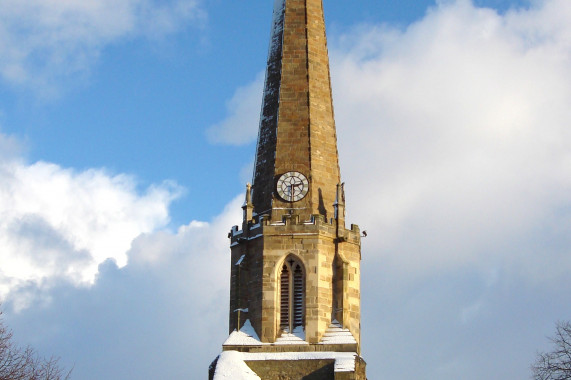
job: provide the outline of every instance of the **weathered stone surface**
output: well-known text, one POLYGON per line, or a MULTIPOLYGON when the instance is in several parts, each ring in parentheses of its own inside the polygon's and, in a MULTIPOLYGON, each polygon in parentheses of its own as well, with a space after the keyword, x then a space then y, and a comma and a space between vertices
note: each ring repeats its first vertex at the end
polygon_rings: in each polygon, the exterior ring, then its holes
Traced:
POLYGON ((332 380, 335 378, 334 369, 334 360, 307 360, 285 361, 271 361, 250 361, 245 363, 263 380, 332 380))
MULTIPOLYGON (((222 349, 253 353, 311 352, 351 352, 360 354, 360 285, 361 233, 358 226, 345 227, 345 202, 339 167, 322 0, 276 0, 254 174, 253 194, 247 193, 242 228, 235 227, 230 231, 231 257, 229 332, 240 329, 248 319, 260 340, 258 344, 227 345, 222 349), (303 269, 303 293, 303 306, 303 325, 306 340, 293 344, 281 344, 281 288, 280 275, 285 260, 293 256, 303 269), (309 190, 304 198, 295 202, 285 201, 277 195, 276 184, 279 177, 290 170, 305 174, 309 182, 309 190), (325 333, 334 320, 355 338, 349 342, 322 342, 325 333)), ((263 380, 311 379, 316 380, 365 380, 365 362, 358 358, 353 372, 334 372, 334 362, 326 360, 274 360, 246 362, 263 380)), ((288 300, 287 286, 284 299, 288 300)), ((283 310, 288 310, 287 300, 283 310)))
POLYGON ((248 318, 263 343, 274 343, 281 334, 279 323, 278 277, 283 261, 290 255, 294 255, 302 262, 306 269, 305 308, 305 329, 307 342, 315 344, 319 343, 334 317, 346 328, 350 330, 356 340, 360 345, 360 230, 354 225, 352 230, 326 222, 321 218, 315 218, 312 223, 301 223, 296 217, 283 224, 272 224, 270 220, 245 230, 232 233, 231 284, 230 317, 229 332, 239 328, 248 318), (339 229, 346 239, 341 243, 337 237, 339 229), (242 258, 240 265, 235 264, 242 258))
POLYGON ((271 213, 273 218, 280 218, 286 209, 294 207, 305 221, 312 214, 320 214, 332 219, 337 185, 340 181, 334 117, 331 92, 329 63, 322 4, 322 0, 288 0, 282 3, 278 1, 274 13, 274 24, 268 61, 262 114, 255 166, 253 203, 258 214, 271 213), (276 179, 287 171, 299 171, 310 180, 309 192, 305 198, 294 205, 281 199, 275 192, 276 179))

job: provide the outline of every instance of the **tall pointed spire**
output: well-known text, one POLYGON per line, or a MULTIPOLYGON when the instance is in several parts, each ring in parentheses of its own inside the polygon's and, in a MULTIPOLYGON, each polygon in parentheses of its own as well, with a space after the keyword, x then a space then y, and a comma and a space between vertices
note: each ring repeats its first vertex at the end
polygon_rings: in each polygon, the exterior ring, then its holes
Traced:
POLYGON ((350 379, 366 380, 365 361, 359 356, 361 331, 360 283, 361 237, 359 227, 355 225, 346 228, 344 187, 340 180, 322 0, 275 0, 273 23, 252 189, 247 186, 242 227, 234 226, 229 233, 231 252, 230 282, 229 337, 223 345, 223 353, 211 367, 211 380, 220 380, 216 372, 219 365, 236 359, 247 363, 242 367, 264 379, 279 376, 290 378, 350 379))
POLYGON ((273 26, 268 61, 253 182, 253 202, 255 210, 258 214, 272 213, 272 218, 281 216, 284 210, 294 207, 290 199, 285 199, 275 192, 277 180, 283 173, 296 172, 303 174, 308 180, 308 194, 295 203, 296 213, 307 220, 311 214, 321 214, 328 218, 333 217, 333 206, 336 194, 336 186, 340 181, 327 47, 322 0, 275 0, 273 26))

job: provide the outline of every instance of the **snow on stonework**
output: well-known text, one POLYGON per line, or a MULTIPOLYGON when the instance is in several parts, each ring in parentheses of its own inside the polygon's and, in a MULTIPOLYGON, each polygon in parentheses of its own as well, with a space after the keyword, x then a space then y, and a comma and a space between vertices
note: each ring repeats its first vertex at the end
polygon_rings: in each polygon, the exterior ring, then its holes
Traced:
POLYGON ((309 344, 305 340, 305 332, 301 326, 299 326, 291 333, 284 331, 282 334, 275 342, 276 345, 290 345, 309 344))
POLYGON ((326 331, 322 339, 319 344, 357 344, 357 343, 351 332, 347 329, 343 329, 342 325, 337 321, 333 320, 329 327, 326 331))
POLYGON ((282 45, 274 42, 275 39, 281 38, 284 26, 285 1, 286 0, 274 0, 274 10, 273 15, 271 36, 270 47, 270 55, 278 53, 271 49, 276 49, 282 45))
POLYGON ((354 352, 313 352, 272 352, 240 353, 243 360, 248 362, 251 361, 286 361, 309 360, 334 360, 334 372, 355 372, 355 361, 358 355, 354 352))
POLYGON ((228 346, 251 345, 260 345, 262 344, 257 334, 251 324, 247 319, 240 331, 234 330, 223 344, 223 346, 228 346))
POLYGON ((216 380, 224 380, 228 379, 235 380, 261 380, 261 378, 252 371, 246 364, 242 354, 236 351, 224 351, 219 357, 216 366, 216 368, 213 379, 216 380))
POLYGON ((255 353, 245 353, 234 351, 224 351, 219 357, 216 365, 216 369, 213 380, 224 380, 228 379, 237 380, 261 380, 261 378, 257 375, 247 366, 246 362, 253 361, 285 361, 308 360, 334 360, 334 372, 351 372, 355 371, 355 360, 358 355, 354 352, 281 352, 267 353, 263 352, 255 353))
POLYGON ((241 256, 239 260, 234 264, 237 266, 238 266, 242 263, 245 258, 246 255, 245 254, 241 256))

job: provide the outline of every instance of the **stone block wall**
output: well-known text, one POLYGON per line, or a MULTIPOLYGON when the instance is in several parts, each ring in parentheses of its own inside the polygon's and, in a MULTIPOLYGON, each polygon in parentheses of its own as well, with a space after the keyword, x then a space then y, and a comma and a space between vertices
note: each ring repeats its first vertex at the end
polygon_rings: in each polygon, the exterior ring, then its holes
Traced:
POLYGON ((367 380, 366 375, 366 363, 362 358, 358 357, 356 360, 355 368, 355 372, 339 372, 335 373, 334 380, 367 380))
POLYGON ((335 380, 334 367, 334 360, 306 360, 284 361, 275 361, 269 360, 267 361, 246 361, 246 364, 263 380, 335 380))
POLYGON ((264 97, 253 184, 254 190, 253 203, 258 214, 270 212, 274 218, 280 218, 290 207, 295 207, 305 220, 313 213, 332 219, 337 185, 341 182, 340 175, 331 88, 329 63, 322 0, 287 0, 282 8, 275 9, 273 30, 267 68, 264 97), (273 195, 278 176, 290 171, 302 172, 310 181, 309 192, 305 198, 293 205, 273 195))
POLYGON ((248 312, 240 312, 240 325, 248 318, 263 343, 273 343, 282 334, 279 327, 280 313, 278 293, 280 271, 283 262, 289 255, 293 255, 303 263, 305 270, 305 323, 306 341, 314 344, 319 343, 334 317, 346 328, 350 330, 359 344, 360 340, 360 230, 354 225, 350 231, 341 226, 342 239, 338 239, 335 223, 329 223, 317 215, 312 223, 302 222, 294 216, 285 219, 285 223, 273 223, 267 220, 243 232, 235 229, 231 232, 232 250, 230 317, 230 332, 237 328, 238 321, 236 309, 248 309, 248 312), (343 309, 340 313, 334 316, 334 306, 343 309), (240 266, 235 264, 244 256, 240 266))

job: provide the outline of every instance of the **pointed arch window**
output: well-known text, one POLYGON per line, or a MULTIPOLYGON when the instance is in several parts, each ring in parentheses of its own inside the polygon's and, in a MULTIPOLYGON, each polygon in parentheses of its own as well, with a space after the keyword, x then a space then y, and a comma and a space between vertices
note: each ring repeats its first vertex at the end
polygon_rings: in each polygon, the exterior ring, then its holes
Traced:
POLYGON ((305 275, 303 267, 301 263, 293 257, 288 257, 284 262, 280 274, 280 326, 281 330, 292 333, 299 327, 304 328, 305 320, 305 275))

